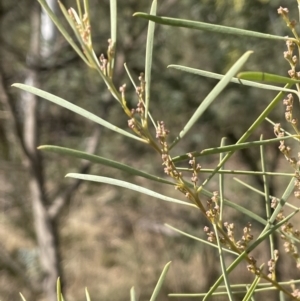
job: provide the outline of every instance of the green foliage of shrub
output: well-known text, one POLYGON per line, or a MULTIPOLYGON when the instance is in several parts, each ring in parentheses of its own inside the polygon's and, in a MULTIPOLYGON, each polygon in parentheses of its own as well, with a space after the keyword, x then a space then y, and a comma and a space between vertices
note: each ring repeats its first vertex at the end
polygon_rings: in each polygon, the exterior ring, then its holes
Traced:
MULTIPOLYGON (((63 147, 48 145, 40 146, 41 150, 65 155, 118 169, 140 177, 166 185, 172 185, 178 191, 178 200, 126 181, 96 175, 69 173, 67 177, 119 186, 166 201, 189 207, 193 210, 198 210, 208 225, 204 230, 207 236, 207 241, 200 241, 218 250, 220 270, 223 272, 207 292, 192 295, 188 294, 169 294, 173 297, 201 297, 206 300, 215 295, 226 295, 229 300, 234 300, 234 294, 243 294, 243 300, 259 297, 259 293, 276 290, 281 298, 299 299, 300 295, 296 285, 299 281, 287 279, 278 281, 276 265, 279 259, 284 262, 288 256, 294 259, 293 269, 300 269, 300 260, 297 245, 300 241, 299 231, 294 228, 292 219, 299 211, 299 207, 292 204, 293 197, 300 199, 299 155, 295 158, 289 145, 291 140, 299 142, 300 131, 294 108, 294 101, 300 99, 300 73, 298 67, 300 41, 294 21, 290 20, 287 8, 279 8, 278 12, 290 30, 293 37, 285 37, 207 23, 156 15, 157 1, 152 2, 150 13, 135 13, 136 22, 148 21, 148 28, 145 59, 145 70, 136 83, 128 65, 124 66, 136 94, 136 99, 128 99, 127 85, 116 86, 114 80, 115 57, 117 52, 117 2, 111 0, 111 32, 106 55, 97 56, 93 47, 88 0, 81 6, 79 0, 77 9, 67 9, 60 3, 61 9, 77 40, 75 43, 68 31, 43 0, 38 0, 65 38, 88 67, 94 70, 95 74, 100 77, 125 114, 128 121, 128 129, 121 128, 66 100, 42 90, 22 84, 13 84, 18 88, 32 93, 80 115, 111 130, 113 135, 121 135, 152 148, 157 154, 157 164, 162 166, 165 177, 157 176, 122 163, 98 156, 63 147), (151 113, 151 84, 156 80, 151 77, 152 64, 155 60, 153 49, 156 23, 181 28, 206 31, 208 36, 215 34, 228 34, 237 35, 241 38, 255 38, 267 40, 272 44, 285 42, 287 47, 284 56, 290 66, 289 78, 261 71, 253 72, 240 72, 244 65, 251 55, 255 55, 255 49, 245 52, 229 69, 224 75, 173 64, 167 67, 181 71, 184 78, 185 72, 220 80, 202 101, 191 117, 187 120, 181 131, 171 141, 172 124, 165 124, 164 120, 158 120, 151 113), (277 95, 272 99, 240 137, 236 144, 225 146, 225 140, 220 141, 220 146, 182 154, 177 148, 179 142, 189 138, 189 133, 199 119, 204 117, 208 109, 230 82, 260 90, 263 96, 265 90, 276 91, 277 95), (263 194, 265 201, 265 212, 261 216, 225 197, 228 192, 223 178, 227 175, 253 175, 263 178, 264 191, 258 191, 252 186, 247 187, 259 197, 263 194), (225 169, 225 163, 229 164, 233 154, 241 149, 248 149, 259 146, 261 157, 261 170, 244 171, 225 169), (265 162, 266 153, 265 146, 272 143, 279 143, 279 149, 292 169, 291 173, 276 173, 267 169, 265 162), (233 208, 245 220, 252 220, 262 224, 262 230, 254 229, 251 222, 246 223, 242 231, 238 231, 233 222, 226 222, 226 211, 228 207, 233 208), (276 138, 272 139, 248 140, 266 119, 273 124, 276 138), (273 122, 268 117, 284 98, 285 117, 294 133, 290 133, 281 127, 277 120, 273 122), (274 196, 270 194, 268 178, 275 176, 285 177, 290 180, 281 196, 274 196), (240 266, 244 266, 253 276, 253 282, 244 284, 231 284, 230 274, 240 266), (198 163, 202 157, 219 154, 219 162, 213 169, 205 169, 198 163), (261 247, 262 243, 268 243, 269 261, 259 263, 252 254, 261 247), (283 240, 286 254, 280 253, 275 247, 274 238, 279 236, 283 240), (218 180, 219 191, 211 191, 206 187, 213 178, 218 180), (182 194, 186 201, 179 199, 182 194), (203 175, 206 175, 204 180, 200 181, 203 175)), ((170 263, 168 263, 163 270, 150 300, 155 300, 166 276, 170 263)), ((167 226, 171 229, 196 240, 200 239, 172 227, 167 226)), ((58 281, 58 301, 63 299, 58 281)), ((203 137, 217 144, 207 132, 203 137)), ((131 300, 136 300, 134 289, 130 292, 131 300)), ((228 116, 234 124, 234 116, 228 116)), ((86 299, 91 299, 86 291, 86 299)))

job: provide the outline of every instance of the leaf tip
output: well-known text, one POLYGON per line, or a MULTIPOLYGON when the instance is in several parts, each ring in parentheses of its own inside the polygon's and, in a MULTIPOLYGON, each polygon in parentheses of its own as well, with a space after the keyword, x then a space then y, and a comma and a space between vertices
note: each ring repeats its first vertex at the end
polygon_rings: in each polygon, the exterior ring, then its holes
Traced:
POLYGON ((142 17, 146 15, 148 14, 146 14, 141 12, 137 12, 133 14, 133 17, 142 17))
POLYGON ((26 301, 25 297, 23 295, 20 291, 19 293, 23 301, 26 301))
POLYGON ((48 148, 50 146, 48 145, 41 145, 36 148, 39 150, 43 150, 48 148))

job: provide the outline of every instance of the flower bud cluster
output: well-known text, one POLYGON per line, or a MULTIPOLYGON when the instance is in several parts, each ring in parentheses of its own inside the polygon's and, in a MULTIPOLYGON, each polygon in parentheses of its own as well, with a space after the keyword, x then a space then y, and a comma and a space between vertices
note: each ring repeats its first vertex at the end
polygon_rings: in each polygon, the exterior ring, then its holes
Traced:
POLYGON ((224 223, 224 227, 225 227, 227 231, 227 235, 231 242, 232 241, 235 245, 235 241, 234 234, 235 225, 234 223, 230 223, 226 222, 224 223))
MULTIPOLYGON (((128 115, 132 117, 128 122, 128 126, 137 133, 141 135, 142 137, 143 127, 143 123, 146 119, 145 113, 144 96, 145 86, 144 75, 142 72, 139 77, 140 84, 141 85, 136 87, 136 93, 138 96, 138 102, 136 108, 132 108, 129 113, 128 115), (141 123, 136 119, 135 115, 138 116, 141 121, 141 123)), ((126 103, 124 94, 126 85, 124 85, 120 88, 120 92, 122 93, 122 98, 123 106, 126 106, 126 103)))
POLYGON ((211 222, 215 224, 216 224, 219 222, 220 216, 220 212, 219 199, 218 192, 216 191, 214 192, 213 193, 213 197, 207 201, 207 208, 206 215, 211 222))
MULTIPOLYGON (((167 130, 163 121, 159 121, 156 130, 156 137, 158 140, 161 148, 162 160, 162 164, 164 167, 164 172, 168 175, 177 180, 177 181, 182 179, 182 173, 177 171, 176 167, 173 162, 169 154, 169 150, 167 142, 167 137, 169 133, 169 132, 168 128, 167 130)), ((176 189, 184 193, 185 194, 187 193, 186 189, 181 185, 176 185, 176 189)), ((186 195, 187 198, 190 198, 190 196, 186 195)))
MULTIPOLYGON (((243 252, 247 247, 249 243, 249 242, 253 240, 253 235, 249 232, 251 232, 252 224, 250 223, 248 223, 246 227, 244 227, 243 231, 243 235, 241 239, 240 240, 236 242, 234 236, 235 223, 231 223, 225 222, 224 225, 227 231, 227 235, 230 240, 235 246, 237 249, 243 252)), ((228 246, 227 247, 231 248, 230 246, 226 244, 226 242, 224 243, 228 246)))
POLYGON ((110 77, 108 78, 112 79, 113 71, 113 63, 115 52, 115 47, 111 39, 108 39, 108 44, 107 57, 107 59, 103 53, 102 53, 99 58, 100 68, 104 75, 105 76, 110 77))
POLYGON ((286 24, 293 32, 294 34, 294 30, 297 23, 295 20, 290 20, 289 17, 289 12, 288 8, 279 7, 277 11, 279 15, 281 15, 286 24))
POLYGON ((88 14, 87 13, 83 14, 82 19, 81 21, 76 11, 72 8, 71 7, 68 11, 68 13, 72 20, 82 40, 82 42, 90 48, 92 48, 91 37, 91 28, 88 14))
POLYGON ((208 238, 207 239, 208 241, 212 243, 216 243, 216 237, 214 232, 212 231, 210 231, 209 227, 205 226, 204 228, 204 232, 206 233, 208 238))
MULTIPOLYGON (((288 72, 289 76, 294 79, 299 79, 300 77, 300 72, 297 72, 296 67, 298 63, 299 58, 295 55, 294 56, 294 51, 296 47, 295 43, 291 40, 287 40, 286 45, 288 50, 283 53, 284 57, 289 63, 291 68, 288 72)), ((286 24, 291 30, 296 39, 300 40, 299 39, 298 35, 295 29, 297 22, 294 20, 290 20, 288 15, 289 11, 287 8, 280 7, 278 10, 278 14, 281 15, 286 24)))
MULTIPOLYGON (((291 155, 291 149, 290 147, 285 145, 285 140, 281 140, 280 143, 279 150, 282 152, 286 159, 295 171, 295 190, 294 194, 297 199, 300 199, 300 174, 299 170, 300 166, 300 152, 298 152, 297 159, 291 155)), ((280 124, 275 124, 274 129, 274 131, 275 135, 279 138, 284 136, 284 132, 281 128, 280 124)), ((289 110, 292 110, 289 108, 293 106, 292 105, 293 101, 291 96, 288 96, 288 98, 284 100, 284 102, 289 110)), ((297 120, 293 118, 291 119, 296 121, 295 122, 294 124, 297 124, 297 120)))
MULTIPOLYGON (((300 268, 300 255, 297 248, 295 244, 295 239, 298 240, 300 239, 300 232, 298 229, 294 229, 293 223, 287 222, 282 225, 280 229, 281 231, 281 237, 284 241, 284 244, 283 244, 285 252, 291 256, 296 260, 296 265, 299 270, 300 268)), ((276 218, 277 221, 279 222, 285 219, 285 216, 282 209, 278 214, 276 218)))
POLYGON ((288 15, 289 11, 288 8, 284 8, 280 6, 277 11, 278 13, 279 14, 283 17, 286 22, 289 22, 289 18, 288 15))
POLYGON ((295 54, 294 56, 294 51, 296 47, 295 43, 293 41, 289 40, 286 41, 287 50, 283 52, 284 57, 289 63, 291 68, 288 72, 288 73, 291 78, 298 79, 300 75, 300 73, 296 71, 296 67, 298 62, 298 58, 295 54))
POLYGON ((144 74, 142 72, 139 77, 140 85, 136 87, 136 92, 138 96, 138 101, 137 108, 133 110, 133 114, 135 113, 139 114, 141 118, 145 118, 144 114, 145 112, 144 102, 145 86, 144 74))
MULTIPOLYGON (((296 180, 295 181, 295 189, 294 194, 297 199, 300 199, 300 175, 299 171, 296 171, 295 176, 296 180)), ((300 165, 299 166, 300 159, 300 151, 298 154, 298 161, 297 163, 299 167, 300 165)))
POLYGON ((109 60, 112 60, 114 58, 115 54, 115 45, 113 43, 112 39, 108 39, 108 48, 107 53, 109 60))
POLYGON ((241 251, 244 251, 252 240, 253 240, 253 235, 251 233, 252 224, 249 222, 246 227, 244 227, 243 231, 243 235, 241 239, 236 244, 237 248, 241 251))
POLYGON ((249 256, 249 264, 247 266, 248 271, 249 271, 254 274, 259 275, 261 271, 260 271, 259 267, 258 269, 256 263, 258 262, 253 258, 255 257, 249 256))
POLYGON ((292 296, 293 296, 298 299, 300 299, 300 290, 296 288, 294 283, 292 283, 291 286, 293 293, 292 291, 292 296))
POLYGON ((196 163, 196 160, 190 152, 188 155, 190 159, 191 158, 189 161, 189 165, 190 165, 193 171, 191 179, 191 181, 194 185, 195 188, 198 181, 198 173, 200 172, 201 168, 201 166, 200 165, 196 163))
POLYGON ((107 67, 108 61, 105 57, 103 53, 102 53, 99 58, 100 66, 100 68, 104 75, 107 75, 107 67))
MULTIPOLYGON (((234 237, 235 224, 226 222, 223 224, 226 231, 227 237, 220 237, 219 239, 221 243, 229 249, 233 249, 233 245, 237 249, 242 252, 246 249, 249 243, 253 240, 253 236, 251 233, 252 224, 248 223, 246 227, 244 227, 243 232, 243 236, 237 243, 234 237)), ((220 219, 220 208, 218 204, 218 193, 214 191, 214 194, 210 201, 208 199, 207 204, 208 209, 206 212, 207 217, 212 223, 217 224, 220 219)), ((208 241, 215 242, 215 236, 214 232, 210 231, 208 227, 205 227, 204 230, 208 237, 208 241)))
POLYGON ((294 230, 293 226, 291 223, 287 223, 281 227, 281 233, 282 231, 281 238, 285 241, 284 244, 284 249, 286 253, 290 255, 295 259, 297 264, 297 268, 300 269, 300 256, 297 248, 294 242, 294 238, 300 239, 300 233, 298 229, 294 230))
POLYGON ((273 258, 268 261, 268 272, 269 270, 268 278, 273 279, 271 280, 276 280, 276 264, 279 258, 279 252, 278 250, 274 250, 273 256, 274 254, 273 258))
MULTIPOLYGON (((281 140, 280 143, 279 149, 286 159, 294 169, 297 169, 297 165, 298 163, 296 159, 296 158, 291 156, 291 149, 290 147, 285 145, 285 140, 281 140)), ((274 133, 276 136, 276 137, 280 138, 284 137, 284 132, 281 128, 281 126, 279 123, 274 125, 274 133)))
POLYGON ((297 119, 293 117, 293 109, 294 99, 292 94, 288 94, 287 96, 288 97, 283 100, 283 104, 285 105, 286 109, 285 116, 286 120, 294 126, 297 126, 298 121, 297 119))
POLYGON ((271 201, 271 208, 274 209, 277 207, 279 200, 277 198, 273 197, 271 201))

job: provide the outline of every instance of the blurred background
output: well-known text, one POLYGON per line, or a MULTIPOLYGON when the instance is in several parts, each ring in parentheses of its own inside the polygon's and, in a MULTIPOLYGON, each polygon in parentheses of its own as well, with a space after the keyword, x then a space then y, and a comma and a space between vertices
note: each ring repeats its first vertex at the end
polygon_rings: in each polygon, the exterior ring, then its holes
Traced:
MULTIPOLYGON (((67 172, 85 172, 126 180, 174 197, 184 199, 174 188, 167 187, 111 169, 63 156, 37 151, 37 145, 52 144, 82 150, 115 160, 159 176, 164 176, 160 157, 150 148, 98 126, 69 111, 10 86, 17 82, 33 85, 70 101, 127 130, 127 118, 95 72, 88 69, 50 22, 35 0, 0 0, 0 218, 0 297, 1 301, 20 300, 19 291, 29 300, 56 300, 54 283, 60 275, 66 301, 84 300, 84 288, 88 287, 92 300, 128 300, 130 288, 134 285, 140 300, 148 300, 164 265, 171 260, 172 264, 159 300, 168 300, 167 293, 194 293, 207 291, 220 274, 218 254, 215 250, 166 228, 164 222, 205 240, 203 228, 207 224, 201 213, 190 208, 164 202, 123 189, 64 178, 67 172)), ((150 111, 157 121, 163 120, 170 131, 170 141, 176 136, 217 81, 166 68, 170 64, 177 64, 224 74, 246 50, 255 50, 244 69, 274 73, 287 76, 288 64, 283 57, 285 42, 260 40, 157 25, 155 34, 150 111)), ((178 145, 173 155, 218 146, 222 137, 227 137, 227 144, 235 143, 277 93, 230 84, 188 134, 178 145)), ((277 13, 277 8, 289 4, 292 18, 298 20, 297 1, 269 0, 166 0, 158 2, 158 15, 188 19, 236 27, 284 36, 290 34, 287 27, 277 13)), ((151 1, 118 1, 118 38, 115 77, 116 87, 127 84, 127 97, 130 107, 136 107, 137 98, 123 67, 126 62, 136 82, 144 68, 147 21, 132 17, 134 12, 150 12, 151 1)), ((106 53, 110 35, 109 0, 90 0, 90 8, 94 48, 97 54, 106 53)), ((264 214, 264 200, 235 182, 229 175, 226 179, 226 197, 259 214, 264 214)), ((261 170, 259 148, 237 152, 228 163, 228 169, 261 170)), ((268 171, 291 171, 278 151, 278 144, 266 147, 268 171)), ((253 223, 253 232, 261 230, 261 225, 246 219, 233 209, 226 209, 226 221, 235 223, 237 240, 241 237, 243 227, 249 222, 253 223)), ((279 277, 288 280, 299 276, 292 261, 285 261, 280 268, 279 277)), ((232 283, 244 283, 253 279, 244 266, 240 266, 232 275, 232 283)), ((271 195, 280 196, 289 179, 270 178, 271 195)), ((261 133, 266 138, 274 138, 273 127, 266 121, 250 140, 258 140, 261 133)), ((261 263, 269 261, 268 244, 262 244, 261 249, 252 255, 261 263)), ((271 119, 284 125, 284 109, 281 104, 272 114, 271 119)), ((219 156, 198 159, 203 168, 214 168, 219 156)), ((262 178, 238 176, 243 180, 261 190, 263 186, 262 178)), ((60 19, 64 19, 55 1, 47 0, 60 19)), ((208 188, 212 191, 218 189, 218 178, 214 177, 208 188)), ((61 1, 67 8, 76 6, 76 1, 61 1)), ((269 294, 264 300, 275 298, 269 294)), ((219 297, 213 300, 226 300, 219 297)))

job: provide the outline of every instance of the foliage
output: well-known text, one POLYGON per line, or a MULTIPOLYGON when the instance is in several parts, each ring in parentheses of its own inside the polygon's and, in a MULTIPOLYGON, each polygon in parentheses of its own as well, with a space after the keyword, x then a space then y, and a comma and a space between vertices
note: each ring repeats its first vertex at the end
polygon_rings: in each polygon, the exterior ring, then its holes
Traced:
MULTIPOLYGON (((208 241, 201 241, 218 250, 221 274, 207 292, 196 294, 169 294, 173 297, 200 296, 205 300, 216 295, 227 295, 229 300, 234 300, 234 294, 243 294, 243 300, 249 300, 260 293, 273 290, 292 299, 299 299, 299 292, 296 288, 297 281, 278 280, 277 265, 279 258, 284 262, 288 256, 294 259, 296 269, 300 268, 300 259, 297 248, 299 241, 299 231, 295 230, 291 220, 298 212, 299 208, 291 203, 293 192, 296 198, 300 198, 300 190, 299 161, 291 155, 291 147, 286 145, 288 139, 299 141, 299 134, 298 122, 293 111, 295 97, 300 100, 300 76, 297 70, 299 57, 293 53, 300 50, 300 41, 295 28, 295 22, 290 20, 287 9, 279 7, 278 12, 293 34, 293 38, 267 34, 206 23, 161 16, 156 16, 157 0, 152 1, 150 14, 136 12, 135 17, 149 20, 146 45, 145 66, 145 74, 140 74, 138 85, 134 80, 129 67, 124 66, 136 93, 135 107, 130 107, 134 102, 128 94, 126 85, 116 86, 114 79, 115 58, 117 50, 117 6, 114 0, 110 0, 111 12, 111 35, 106 56, 102 55, 98 58, 93 46, 88 1, 84 1, 83 7, 77 2, 77 12, 73 9, 67 10, 60 2, 60 7, 80 46, 73 41, 72 37, 44 0, 38 0, 65 38, 88 67, 94 70, 104 83, 121 108, 128 119, 129 132, 64 99, 34 87, 16 83, 14 86, 43 98, 74 112, 119 134, 150 147, 157 153, 168 179, 153 175, 113 160, 71 149, 48 145, 40 146, 42 150, 75 157, 118 169, 166 185, 173 185, 177 192, 187 198, 186 202, 153 191, 126 181, 95 175, 68 173, 67 177, 120 186, 164 200, 187 206, 199 211, 209 225, 204 230, 208 241), (218 33, 248 36, 279 42, 286 41, 287 49, 284 53, 284 57, 290 65, 289 78, 259 71, 238 73, 254 51, 247 51, 234 63, 224 75, 204 71, 179 65, 169 65, 174 69, 220 80, 204 99, 173 140, 169 139, 172 123, 167 127, 163 120, 157 122, 155 116, 151 114, 152 99, 151 94, 153 54, 153 42, 155 38, 155 23, 177 27, 181 27, 218 33), (278 91, 278 93, 259 114, 249 128, 244 130, 237 142, 229 146, 222 140, 219 147, 214 147, 200 151, 191 150, 183 154, 177 148, 179 142, 188 139, 190 132, 200 118, 204 118, 206 111, 231 82, 264 90, 278 91), (265 201, 265 212, 260 216, 225 197, 228 193, 223 174, 245 174, 263 177, 264 192, 255 190, 253 186, 247 186, 259 197, 263 194, 265 201), (274 126, 275 139, 248 140, 275 109, 285 96, 284 103, 286 109, 285 118, 295 132, 294 136, 282 128, 280 124, 270 121, 274 126), (237 150, 260 146, 261 164, 261 171, 255 170, 250 171, 228 170, 224 168, 237 150), (267 170, 264 145, 280 141, 279 149, 292 169, 293 173, 277 173, 267 170), (262 224, 263 230, 253 229, 252 222, 245 223, 242 237, 238 240, 234 222, 226 222, 226 211, 228 207, 235 209, 243 219, 256 221, 262 224), (245 263, 254 280, 246 284, 231 284, 230 274, 245 263), (289 182, 282 196, 274 196, 270 194, 269 177, 278 176, 289 178, 289 182), (220 154, 219 163, 212 169, 203 169, 197 161, 199 157, 209 156, 213 154, 220 154), (262 243, 268 243, 269 260, 266 268, 264 263, 259 264, 253 253, 261 247, 262 243), (283 240, 286 254, 282 254, 275 248, 274 239, 279 235, 283 240), (216 174, 218 177, 219 191, 210 191, 207 187, 216 174), (200 182, 200 175, 208 173, 206 179, 200 182), (284 88, 273 84, 285 84, 284 88), (287 215, 287 207, 291 212, 287 215), (253 232, 258 233, 255 238, 253 232)), ((168 262, 150 300, 155 300, 169 267, 168 262)), ((58 284, 58 301, 62 298, 58 284)), ((131 291, 131 300, 135 300, 134 291, 131 291)), ((207 140, 211 141, 211 137, 205 132, 207 140)), ((188 235, 193 239, 198 240, 195 236, 188 235)), ((241 128, 242 124, 235 124, 241 128)), ((216 145, 218 141, 212 141, 216 145)))

